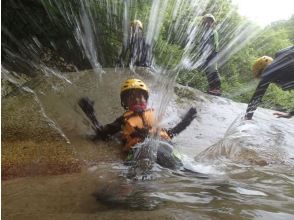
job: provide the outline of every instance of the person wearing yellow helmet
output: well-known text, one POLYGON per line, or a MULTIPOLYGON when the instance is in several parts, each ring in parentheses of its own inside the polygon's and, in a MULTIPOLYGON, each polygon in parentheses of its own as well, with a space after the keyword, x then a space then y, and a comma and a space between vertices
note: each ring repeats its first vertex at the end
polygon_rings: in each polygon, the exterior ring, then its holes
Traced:
MULTIPOLYGON (((292 46, 281 50, 277 52, 274 59, 270 58, 272 57, 265 56, 258 58, 253 65, 252 71, 255 78, 260 79, 260 81, 248 105, 245 116, 245 119, 250 120, 252 119, 254 112, 257 108, 263 97, 270 83, 274 83, 279 86, 284 90, 290 90, 294 89, 294 46, 292 46)), ((294 108, 291 112, 287 113, 273 113, 279 117, 283 117, 288 118, 294 115, 294 108)))
POLYGON ((268 65, 272 63, 273 59, 272 57, 266 56, 261 56, 263 57, 258 58, 253 65, 252 70, 253 75, 256 79, 260 78, 263 71, 268 65))
POLYGON ((130 24, 130 27, 133 29, 130 31, 134 32, 137 30, 135 29, 139 29, 143 30, 143 25, 141 21, 139 20, 135 20, 137 19, 133 20, 130 24))
POLYGON ((202 64, 196 69, 203 71, 207 78, 209 89, 208 87, 207 93, 218 96, 222 95, 221 94, 221 83, 219 74, 217 66, 217 55, 219 51, 219 37, 218 33, 215 28, 215 24, 216 20, 212 14, 205 14, 202 19, 201 31, 199 32, 200 36, 198 42, 198 53, 197 60, 203 60, 202 64))
POLYGON ((149 92, 147 87, 145 83, 142 81, 138 79, 128 79, 122 84, 120 96, 121 100, 121 104, 124 109, 126 110, 130 110, 134 112, 144 111, 147 107, 147 101, 149 97, 149 92))
POLYGON ((146 42, 143 31, 143 25, 141 21, 139 20, 133 20, 130 24, 129 39, 128 37, 127 45, 123 45, 122 50, 120 54, 116 64, 120 66, 124 66, 125 60, 127 66, 134 66, 149 67, 151 64, 151 47, 146 42))
POLYGON ((158 136, 162 140, 168 141, 181 132, 194 120, 197 112, 195 108, 190 108, 180 123, 179 123, 174 127, 170 129, 158 129, 156 125, 155 114, 155 110, 148 107, 149 89, 143 81, 139 79, 129 79, 122 83, 120 96, 121 100, 121 105, 126 111, 123 115, 119 117, 112 123, 105 125, 101 125, 98 121, 95 116, 93 105, 94 102, 86 98, 80 98, 79 105, 84 112, 91 121, 96 134, 96 138, 99 139, 106 140, 113 135, 119 132, 121 133, 121 138, 123 145, 123 152, 129 153, 133 153, 132 151, 135 145, 144 141, 146 137, 158 136))
POLYGON ((211 14, 207 13, 209 14, 205 14, 202 19, 204 23, 208 23, 208 21, 210 26, 214 24, 216 21, 215 17, 211 14))

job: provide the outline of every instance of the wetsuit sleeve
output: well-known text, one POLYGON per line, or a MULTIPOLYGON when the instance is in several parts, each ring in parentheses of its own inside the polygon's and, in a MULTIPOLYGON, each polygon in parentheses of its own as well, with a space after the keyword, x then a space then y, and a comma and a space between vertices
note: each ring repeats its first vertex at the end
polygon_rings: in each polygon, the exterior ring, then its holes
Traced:
MULTIPOLYGON (((127 41, 126 46, 123 42, 122 50, 117 61, 117 63, 119 63, 122 67, 123 62, 127 59, 127 55, 128 53, 131 49, 132 41, 133 41, 133 37, 130 35, 129 39, 127 41)), ((128 60, 127 62, 129 62, 128 60)))
POLYGON ((262 79, 258 85, 255 92, 250 101, 247 108, 245 118, 249 120, 251 120, 253 116, 254 112, 257 108, 257 107, 260 103, 270 83, 271 82, 264 82, 262 79))
POLYGON ((171 129, 170 128, 167 132, 168 134, 171 138, 177 135, 183 131, 188 126, 189 126, 196 116, 197 112, 195 107, 194 109, 193 107, 189 109, 189 110, 181 121, 176 126, 171 129))
POLYGON ((285 48, 279 51, 275 54, 275 58, 281 57, 280 56, 285 54, 290 53, 292 52, 293 54, 294 46, 289 46, 291 47, 285 48))
POLYGON ((277 58, 266 68, 262 74, 262 78, 255 92, 248 105, 246 112, 245 119, 251 119, 257 107, 261 101, 270 83, 274 83, 282 87, 283 90, 288 90, 293 88, 293 75, 294 67, 293 62, 294 50, 294 46, 287 48, 280 51, 276 54, 277 58))
POLYGON ((121 128, 124 122, 124 117, 122 116, 118 118, 113 122, 109 124, 102 126, 100 130, 96 130, 96 138, 99 139, 106 140, 112 135, 113 135, 121 130, 121 128))
POLYGON ((119 56, 117 62, 116 60, 117 64, 118 64, 122 65, 123 61, 124 59, 125 61, 126 55, 129 49, 128 44, 126 48, 123 44, 122 50, 119 56))
POLYGON ((214 49, 216 53, 219 52, 219 36, 217 31, 215 29, 213 33, 214 48, 214 49))

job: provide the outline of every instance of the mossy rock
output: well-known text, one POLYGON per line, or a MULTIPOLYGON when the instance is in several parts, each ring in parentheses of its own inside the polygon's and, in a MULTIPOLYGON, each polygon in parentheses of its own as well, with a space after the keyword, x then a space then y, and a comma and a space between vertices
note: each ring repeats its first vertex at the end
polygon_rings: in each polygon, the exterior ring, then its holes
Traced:
POLYGON ((2 179, 9 179, 17 177, 29 176, 44 175, 57 175, 61 174, 70 173, 80 172, 82 167, 80 160, 76 156, 72 146, 68 144, 60 142, 51 142, 49 143, 45 141, 41 142, 32 141, 32 140, 21 141, 6 141, 2 142, 2 168, 1 166, 2 179))
POLYGON ((176 95, 180 97, 178 98, 185 98, 190 100, 194 100, 195 99, 195 95, 193 91, 192 91, 187 88, 179 87, 175 87, 174 92, 175 90, 176 95))

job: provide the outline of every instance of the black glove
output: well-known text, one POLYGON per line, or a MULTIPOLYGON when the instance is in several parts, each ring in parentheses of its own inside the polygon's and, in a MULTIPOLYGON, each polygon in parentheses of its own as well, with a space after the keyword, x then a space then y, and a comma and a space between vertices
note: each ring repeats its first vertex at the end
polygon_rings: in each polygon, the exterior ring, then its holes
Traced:
POLYGON ((91 100, 87 97, 84 97, 79 100, 78 104, 85 114, 88 115, 88 113, 93 113, 94 111, 94 106, 93 108, 94 103, 95 102, 91 100))
POLYGON ((95 112, 93 105, 94 105, 94 101, 90 100, 88 97, 84 97, 79 100, 78 104, 83 111, 90 120, 92 124, 92 126, 96 133, 101 130, 101 126, 96 117, 95 112))
POLYGON ((188 111, 184 117, 182 121, 188 121, 190 122, 196 117, 197 111, 195 107, 191 107, 188 111))
POLYGON ((168 133, 171 138, 183 131, 187 126, 189 126, 196 116, 197 112, 196 108, 192 107, 191 107, 181 121, 173 128, 169 130, 168 129, 168 133))

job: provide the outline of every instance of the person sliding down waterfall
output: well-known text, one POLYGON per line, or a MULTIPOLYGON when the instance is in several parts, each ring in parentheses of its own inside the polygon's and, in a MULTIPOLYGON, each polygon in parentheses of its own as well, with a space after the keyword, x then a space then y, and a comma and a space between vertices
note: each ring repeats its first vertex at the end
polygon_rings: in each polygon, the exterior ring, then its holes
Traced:
MULTIPOLYGON (((253 74, 255 78, 260 79, 260 81, 248 105, 245 116, 245 119, 250 120, 252 119, 254 112, 261 101, 270 83, 276 84, 284 90, 294 90, 294 46, 292 46, 281 50, 276 53, 274 61, 271 57, 265 56, 261 57, 256 60, 253 66, 253 74)), ((278 117, 291 118, 294 114, 294 108, 291 112, 287 113, 273 113, 278 117)))
POLYGON ((124 44, 121 53, 116 63, 117 65, 122 66, 124 65, 124 61, 126 60, 127 66, 133 66, 150 67, 151 65, 151 47, 146 42, 143 31, 143 26, 142 22, 138 20, 133 20, 130 25, 129 38, 126 47, 124 44))
MULTIPOLYGON (((174 127, 170 129, 160 129, 156 128, 155 114, 155 110, 147 107, 149 91, 145 83, 139 79, 129 79, 122 83, 120 97, 122 106, 126 111, 123 115, 119 117, 112 123, 104 125, 100 125, 95 115, 93 107, 93 102, 87 98, 81 98, 78 104, 91 121, 95 130, 97 139, 106 140, 111 136, 121 131, 121 138, 123 145, 122 150, 128 155, 126 160, 133 160, 137 152, 136 151, 138 144, 142 143, 146 138, 157 136, 164 143, 168 142, 175 136, 184 130, 193 120, 196 116, 196 108, 191 107, 182 120, 174 127)), ((174 153, 173 149, 171 149, 170 145, 164 144, 157 147, 157 158, 155 158, 156 162, 162 166, 174 169, 178 168, 182 166, 181 162, 174 153)))

